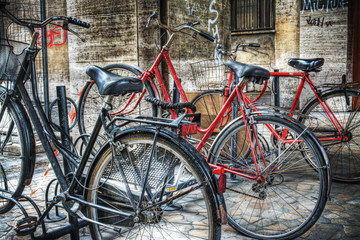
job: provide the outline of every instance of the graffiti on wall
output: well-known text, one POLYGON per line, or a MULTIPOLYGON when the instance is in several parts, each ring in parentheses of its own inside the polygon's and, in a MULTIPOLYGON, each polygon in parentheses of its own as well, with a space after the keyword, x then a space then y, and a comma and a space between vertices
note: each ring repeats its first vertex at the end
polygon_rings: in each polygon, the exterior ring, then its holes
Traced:
POLYGON ((219 43, 220 41, 220 36, 218 27, 217 22, 219 16, 219 12, 215 9, 214 8, 215 3, 216 5, 216 0, 213 0, 210 4, 209 9, 211 16, 215 16, 216 13, 216 17, 213 18, 208 20, 208 31, 212 33, 212 36, 216 39, 216 43, 219 43))
POLYGON ((202 4, 197 1, 189 0, 185 0, 188 15, 197 17, 200 21, 204 18, 206 19, 207 17, 208 27, 208 32, 215 38, 217 43, 221 42, 220 41, 220 35, 218 25, 219 12, 215 8, 216 4, 216 0, 212 0, 209 7, 207 4, 202 4))
MULTIPOLYGON (((67 31, 62 28, 63 27, 57 26, 55 27, 49 31, 50 30, 46 30, 47 46, 49 48, 55 46, 60 46, 65 44, 67 40, 67 31)), ((42 47, 41 36, 41 29, 38 29, 37 32, 39 33, 38 42, 39 47, 42 47)))
POLYGON ((202 4, 195 0, 185 0, 186 6, 187 12, 188 10, 187 14, 191 16, 197 16, 200 21, 203 15, 204 16, 205 16, 207 11, 207 6, 204 6, 204 4, 202 4))
POLYGON ((310 15, 309 17, 306 21, 308 25, 312 25, 314 26, 321 27, 321 28, 325 26, 326 27, 332 26, 332 21, 325 21, 325 17, 319 18, 321 17, 317 18, 312 18, 310 15))
POLYGON ((318 11, 324 11, 329 12, 329 10, 336 11, 334 10, 340 9, 338 8, 344 9, 347 4, 348 6, 348 1, 344 0, 303 0, 302 5, 302 13, 306 10, 310 10, 312 13, 318 11))

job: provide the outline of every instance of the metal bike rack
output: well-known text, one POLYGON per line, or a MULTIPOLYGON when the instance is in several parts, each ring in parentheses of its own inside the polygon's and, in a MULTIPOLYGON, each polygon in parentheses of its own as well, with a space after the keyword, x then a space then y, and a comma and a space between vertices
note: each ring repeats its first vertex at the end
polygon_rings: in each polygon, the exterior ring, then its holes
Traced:
MULTIPOLYGON (((280 89, 279 76, 274 76, 273 81, 274 96, 273 100, 274 98, 274 104, 276 107, 280 107, 280 89)), ((279 69, 275 69, 274 72, 279 72, 279 69)))
MULTIPOLYGON (((62 199, 56 195, 60 192, 59 185, 54 178, 49 183, 46 189, 45 201, 46 207, 45 211, 42 214, 35 202, 28 196, 22 195, 15 197, 8 197, 14 193, 5 189, 0 189, 0 199, 4 199, 13 202, 20 210, 24 217, 17 222, 15 229, 18 234, 23 236, 30 235, 30 239, 39 240, 44 239, 53 239, 58 238, 67 234, 70 234, 71 240, 79 240, 80 238, 79 230, 88 225, 88 221, 80 220, 68 214, 68 218, 69 224, 57 228, 47 232, 45 225, 46 222, 57 222, 65 219, 66 215, 60 213, 59 209, 64 207, 59 203, 62 199), (37 216, 30 216, 24 207, 22 202, 28 202, 35 211, 37 216), (50 187, 55 184, 55 190, 53 200, 50 201, 49 194, 50 187), (35 236, 36 227, 41 224, 42 232, 41 236, 35 236), (53 213, 49 214, 52 208, 55 208, 53 213)), ((64 146, 68 147, 70 146, 68 117, 67 110, 65 87, 63 86, 57 86, 57 96, 59 115, 59 120, 60 126, 63 131, 61 134, 61 139, 64 146)), ((64 157, 63 162, 65 175, 72 173, 72 167, 64 157)))
MULTIPOLYGON (((70 130, 68 120, 67 102, 65 86, 56 86, 58 106, 60 128, 62 129, 61 136, 61 141, 65 147, 70 148, 70 139, 66 136, 69 136, 70 130)), ((65 226, 60 227, 47 234, 35 239, 46 239, 49 237, 53 238, 53 237, 57 238, 66 235, 70 232, 71 240, 79 240, 80 238, 79 232, 80 228, 87 226, 87 222, 83 220, 78 221, 77 217, 74 217, 69 214, 68 217, 69 224, 65 226)), ((72 167, 66 158, 64 156, 63 161, 64 172, 66 176, 73 171, 72 167)), ((61 218, 61 216, 58 212, 59 206, 55 206, 55 216, 61 218)), ((57 192, 58 185, 57 183, 55 190, 55 196, 57 192)), ((52 182, 50 182, 49 187, 52 182)))

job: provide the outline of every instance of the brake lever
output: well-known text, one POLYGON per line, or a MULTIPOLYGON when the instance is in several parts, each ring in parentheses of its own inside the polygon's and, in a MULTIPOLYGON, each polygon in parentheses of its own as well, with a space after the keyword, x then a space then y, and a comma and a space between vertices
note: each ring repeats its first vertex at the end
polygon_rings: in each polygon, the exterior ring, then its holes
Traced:
POLYGON ((243 51, 246 52, 253 54, 255 56, 257 56, 257 54, 253 52, 249 51, 248 51, 244 46, 243 51))
POLYGON ((81 36, 79 36, 81 35, 69 28, 67 29, 65 30, 69 32, 70 32, 77 37, 83 42, 87 41, 86 40, 86 39, 81 36))
POLYGON ((146 26, 146 28, 148 28, 152 19, 157 19, 158 15, 156 11, 152 13, 152 14, 148 19, 146 26))
POLYGON ((186 25, 189 25, 187 26, 193 27, 200 24, 200 21, 196 21, 198 22, 190 23, 192 22, 187 22, 186 25))
POLYGON ((64 21, 62 28, 67 31, 73 34, 77 37, 83 42, 87 41, 84 39, 86 38, 81 37, 80 34, 79 34, 73 30, 69 28, 69 23, 66 21, 64 21))

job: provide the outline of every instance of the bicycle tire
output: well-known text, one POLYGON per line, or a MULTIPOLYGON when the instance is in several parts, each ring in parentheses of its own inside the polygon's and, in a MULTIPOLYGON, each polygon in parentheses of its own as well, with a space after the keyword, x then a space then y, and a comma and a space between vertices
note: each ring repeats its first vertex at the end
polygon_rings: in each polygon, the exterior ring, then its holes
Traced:
MULTIPOLYGON (((225 95, 224 93, 224 89, 215 89, 211 90, 206 90, 195 96, 191 102, 201 114, 201 121, 200 125, 201 129, 207 129, 218 115, 222 108, 224 104, 224 99, 225 95)), ((210 148, 217 135, 226 124, 231 120, 231 116, 227 112, 224 116, 223 120, 214 130, 212 134, 209 138, 205 144, 203 150, 202 148, 202 153, 207 156, 210 148)), ((193 135, 189 136, 189 140, 197 145, 200 142, 204 134, 199 132, 193 135)))
MULTIPOLYGON (((350 101, 350 107, 346 102, 345 94, 343 89, 334 89, 323 93, 321 96, 322 101, 328 104, 337 119, 346 130, 342 133, 350 139, 348 141, 344 140, 336 141, 321 141, 328 156, 330 163, 332 174, 332 178, 335 180, 345 182, 356 182, 360 181, 360 166, 359 162, 360 154, 360 148, 358 143, 360 142, 360 117, 359 110, 360 90, 358 89, 350 88, 346 90, 350 101), (359 104, 355 108, 351 105, 355 103, 359 104)), ((302 113, 316 118, 316 126, 312 131, 318 138, 325 133, 329 138, 333 134, 333 137, 338 137, 339 135, 335 127, 332 123, 329 117, 318 100, 314 98, 307 103, 303 109, 302 113)), ((299 120, 305 123, 305 118, 300 118, 299 120)))
MULTIPOLYGON (((21 195, 26 185, 30 185, 35 165, 35 141, 30 122, 24 109, 20 103, 10 98, 0 123, 0 163, 2 175, 0 182, 0 188, 10 191, 12 193, 7 193, 0 191, 0 194, 10 197, 16 197, 21 195)), ((6 213, 13 208, 14 202, 2 199, 0 203, 0 214, 6 213)), ((4 97, 6 93, 6 89, 0 87, 0 109, 2 106, 4 101, 4 97)))
MULTIPOLYGON (((201 128, 204 129, 208 128, 214 120, 218 115, 222 108, 224 103, 224 90, 219 89, 215 89, 213 90, 209 90, 201 92, 201 93, 194 97, 194 98, 191 102, 196 108, 198 112, 201 112, 201 128)), ((220 128, 222 127, 221 125, 220 128)))
MULTIPOLYGON (((111 223, 122 229, 119 233, 103 228, 98 224, 89 224, 92 239, 120 239, 121 237, 135 239, 164 239, 168 238, 175 239, 221 239, 221 227, 217 220, 217 213, 215 205, 216 198, 207 181, 204 171, 211 171, 195 148, 183 139, 167 131, 161 130, 157 141, 155 157, 153 160, 147 186, 152 195, 147 193, 143 202, 149 207, 153 203, 160 202, 160 193, 164 191, 166 197, 161 198, 173 197, 180 192, 185 192, 195 185, 179 187, 182 183, 194 180, 199 188, 171 201, 171 206, 164 204, 149 208, 138 215, 140 221, 131 226, 126 226, 124 218, 110 214, 110 219, 106 220, 106 213, 92 208, 88 208, 88 217, 107 224, 111 223), (180 175, 176 188, 171 192, 165 191, 175 185, 172 181, 180 175), (123 226, 117 226, 122 221, 123 226)), ((144 178, 143 174, 148 164, 148 159, 154 140, 154 129, 137 128, 128 128, 121 135, 116 137, 115 143, 120 143, 124 148, 116 150, 120 160, 118 166, 113 160, 111 144, 105 145, 99 153, 91 166, 88 176, 86 198, 89 201, 110 207, 131 212, 136 212, 130 205, 129 195, 124 194, 124 182, 119 170, 120 165, 124 170, 124 174, 130 188, 131 194, 136 201, 142 188, 144 178), (111 192, 111 196, 106 195, 106 192, 111 192)))
MULTIPOLYGON (((312 227, 321 215, 325 206, 329 189, 329 172, 322 151, 321 146, 311 134, 299 125, 297 126, 287 119, 265 115, 251 117, 256 130, 253 134, 261 134, 263 138, 257 146, 256 141, 252 140, 255 145, 257 162, 260 173, 265 169, 264 165, 260 160, 259 148, 270 147, 267 151, 262 152, 268 165, 272 163, 276 165, 268 173, 263 175, 260 181, 234 175, 228 176, 227 189, 224 195, 226 203, 229 223, 235 230, 249 237, 260 239, 290 239, 300 236, 312 227), (266 123, 279 130, 287 128, 291 137, 299 137, 300 142, 292 144, 282 144, 281 141, 273 142, 266 123), (265 139, 268 144, 264 144, 265 139)), ((248 138, 245 138, 246 129, 243 119, 238 119, 221 132, 213 145, 209 161, 214 164, 220 163, 246 171, 256 177, 254 160, 251 154, 249 159, 242 158, 241 145, 249 145, 248 138), (238 143, 236 151, 232 151, 231 144, 232 135, 237 137, 238 143)))
MULTIPOLYGON (((82 135, 91 134, 92 130, 102 106, 104 97, 99 94, 96 86, 94 82, 88 81, 85 85, 82 91, 79 99, 78 108, 79 116, 78 121, 79 133, 82 135)), ((111 64, 104 67, 104 69, 117 74, 124 76, 136 77, 140 77, 141 73, 139 70, 129 65, 123 64, 111 64)), ((138 106, 132 113, 127 115, 128 116, 150 115, 156 117, 159 113, 159 108, 151 103, 144 101, 140 101, 141 106, 138 106)), ((111 112, 115 112, 120 109, 124 106, 122 104, 129 97, 125 96, 114 97, 113 102, 114 110, 111 112)), ((156 97, 153 89, 149 81, 147 79, 145 82, 146 93, 152 97, 156 97)), ((136 102, 140 93, 137 93, 135 99, 131 102, 136 102)))

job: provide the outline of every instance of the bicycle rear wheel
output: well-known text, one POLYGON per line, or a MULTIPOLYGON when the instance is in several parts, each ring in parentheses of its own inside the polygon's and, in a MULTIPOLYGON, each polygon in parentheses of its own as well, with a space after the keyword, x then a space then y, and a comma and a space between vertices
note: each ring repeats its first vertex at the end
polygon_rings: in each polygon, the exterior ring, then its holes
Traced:
MULTIPOLYGON (((194 104, 198 112, 201 112, 201 129, 205 129, 211 125, 211 124, 218 115, 224 104, 224 90, 216 89, 214 90, 209 90, 202 92, 193 99, 191 103, 194 104)), ((219 126, 219 128, 225 125, 227 123, 226 121, 226 117, 224 117, 224 124, 221 126, 219 126)))
MULTIPOLYGON (((30 184, 34 169, 35 161, 35 142, 30 123, 22 106, 10 99, 6 106, 4 114, 0 122, 0 188, 12 193, 7 193, 0 191, 0 193, 9 197, 13 196, 15 197, 21 195, 26 185, 30 184)), ((14 205, 11 201, 0 199, 0 214, 5 213, 10 210, 11 210, 14 205)), ((0 87, 0 108, 1 110, 5 98, 6 90, 0 87)))
POLYGON ((126 129, 126 131, 115 139, 115 143, 119 143, 123 147, 116 149, 116 159, 112 153, 112 147, 108 144, 100 151, 90 170, 87 185, 88 190, 86 197, 88 201, 117 210, 125 211, 135 216, 125 217, 93 208, 88 208, 88 216, 102 223, 111 225, 121 229, 120 233, 109 229, 97 224, 90 224, 90 230, 93 239, 199 239, 220 239, 221 228, 217 221, 215 202, 215 196, 211 189, 203 172, 210 171, 200 154, 188 143, 183 139, 168 132, 161 131, 156 144, 155 154, 151 166, 148 180, 145 185, 146 190, 142 208, 138 208, 139 201, 145 178, 145 174, 149 161, 151 149, 154 143, 154 128, 150 131, 143 128, 126 129))
POLYGON ((241 233, 253 238, 266 239, 288 239, 300 236, 313 226, 320 216, 327 200, 328 186, 328 171, 320 147, 315 138, 302 128, 285 119, 276 116, 252 116, 251 142, 246 134, 246 127, 242 119, 223 130, 214 144, 209 159, 211 163, 231 166, 233 170, 248 176, 242 177, 234 174, 228 175, 227 188, 224 197, 226 201, 229 223, 232 227, 241 233), (280 135, 286 128, 288 131, 286 139, 291 140, 286 143, 274 137, 269 130, 270 125, 280 135), (254 143, 255 159, 251 154, 244 158, 244 153, 248 151, 250 142, 254 143), (257 176, 256 167, 260 170, 257 176), (256 136, 261 136, 257 142, 256 136), (297 139, 296 143, 291 139, 297 139), (262 153, 265 161, 261 158, 262 153))
MULTIPOLYGON (((201 123, 200 127, 203 129, 207 129, 213 122, 218 115, 222 108, 224 104, 224 89, 216 89, 204 91, 197 95, 191 102, 201 114, 201 123)), ((231 113, 231 107, 230 110, 224 115, 223 120, 219 124, 214 130, 211 137, 207 141, 205 145, 205 149, 203 149, 203 153, 207 153, 211 146, 217 135, 226 124, 232 120, 231 113)), ((198 132, 197 134, 189 136, 190 141, 196 143, 200 142, 204 134, 198 132)))
MULTIPOLYGON (((79 115, 78 122, 79 130, 80 134, 91 134, 97 118, 103 103, 104 98, 99 93, 95 83, 90 81, 88 81, 85 85, 81 93, 80 98, 78 105, 78 109, 79 115)), ((140 77, 141 73, 140 71, 133 67, 125 64, 112 64, 104 67, 104 69, 119 75, 123 76, 136 77, 140 77)), ((155 118, 158 114, 158 108, 154 105, 144 100, 141 100, 138 107, 125 116, 141 116, 139 115, 155 116, 155 118)), ((131 95, 129 96, 121 96, 114 98, 113 103, 113 108, 112 112, 116 112, 122 109, 127 103, 131 95)), ((148 81, 145 81, 146 95, 150 95, 152 97, 156 97, 153 89, 151 85, 148 81)), ((130 110, 134 107, 137 100, 139 99, 140 93, 137 93, 131 102, 129 107, 126 109, 130 110)))
MULTIPOLYGON (((360 105, 360 89, 346 89, 349 102, 347 103, 346 96, 343 89, 332 90, 321 95, 322 101, 328 105, 343 128, 342 133, 345 138, 338 140, 321 141, 324 139, 338 138, 339 134, 337 130, 324 109, 318 100, 314 99, 308 103, 302 112, 303 114, 308 115, 316 119, 315 128, 311 130, 318 138, 326 151, 329 159, 333 178, 335 180, 346 182, 353 182, 360 181, 360 115, 359 111, 360 105)), ((305 121, 305 119, 300 119, 300 121, 305 121)))

